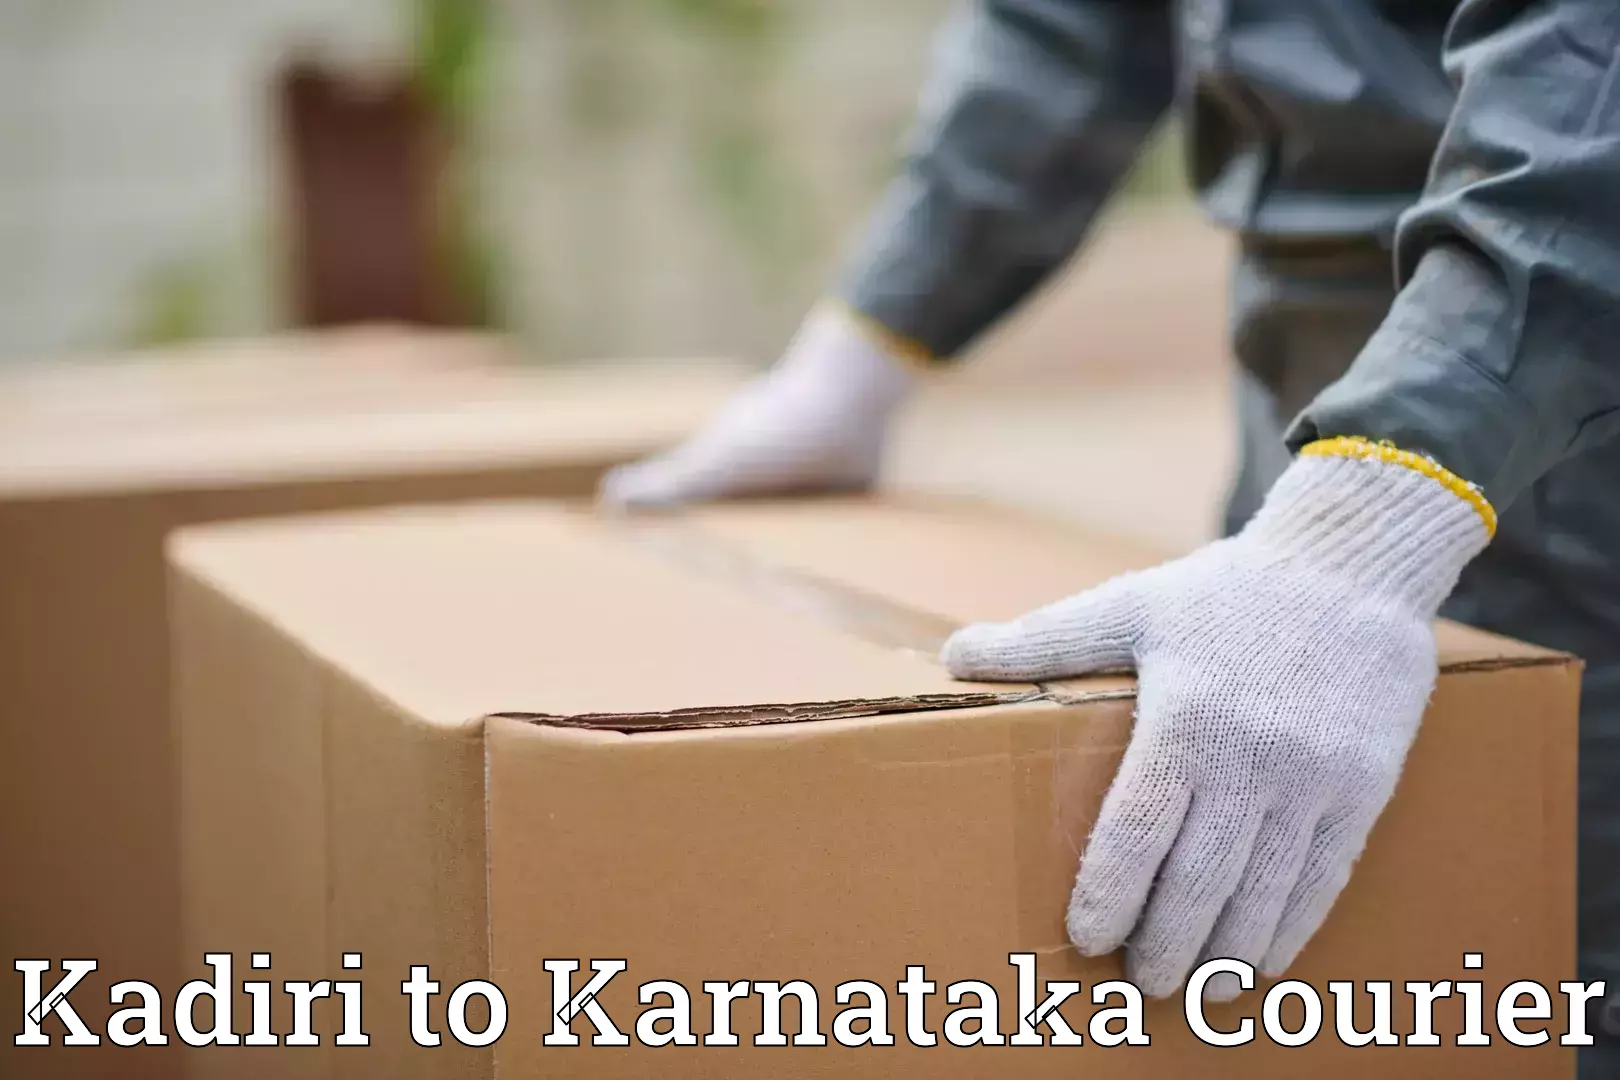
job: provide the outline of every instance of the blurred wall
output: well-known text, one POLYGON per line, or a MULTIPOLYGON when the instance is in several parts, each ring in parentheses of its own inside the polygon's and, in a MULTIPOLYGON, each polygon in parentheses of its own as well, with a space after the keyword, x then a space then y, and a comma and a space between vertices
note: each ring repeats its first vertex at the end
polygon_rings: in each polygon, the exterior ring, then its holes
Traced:
POLYGON ((688 353, 723 348, 756 356, 778 347, 835 266, 842 241, 859 221, 893 166, 927 63, 932 31, 950 0, 799 0, 750 4, 735 0, 503 0, 489 96, 495 103, 486 137, 489 214, 509 261, 501 300, 511 323, 549 354, 580 356, 688 353))
MULTIPOLYGON (((939 20, 952 0, 487 0, 464 164, 497 322, 519 333, 537 356, 560 359, 718 354, 769 360, 834 270, 840 252, 894 166, 939 20)), ((291 48, 307 43, 356 67, 411 60, 415 0, 0 0, 0 361, 263 329, 285 322, 270 89, 273 73, 291 48)))
POLYGON ((258 329, 278 321, 274 223, 275 174, 266 88, 286 48, 307 39, 338 55, 367 60, 398 53, 407 9, 394 0, 0 0, 0 361, 98 349, 151 339, 191 337, 258 329))

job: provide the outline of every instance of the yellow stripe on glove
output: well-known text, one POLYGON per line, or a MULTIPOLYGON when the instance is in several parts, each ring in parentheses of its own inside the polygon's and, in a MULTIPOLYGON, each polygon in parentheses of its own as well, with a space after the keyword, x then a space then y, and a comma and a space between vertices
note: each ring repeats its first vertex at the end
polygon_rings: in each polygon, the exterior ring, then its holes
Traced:
POLYGON ((1472 506, 1482 519, 1489 536, 1494 537, 1497 526, 1497 512, 1476 486, 1424 455, 1400 449, 1388 441, 1375 442, 1366 438, 1342 436, 1315 441, 1303 447, 1299 452, 1301 456, 1346 457, 1367 460, 1378 460, 1402 466, 1434 479, 1472 506))

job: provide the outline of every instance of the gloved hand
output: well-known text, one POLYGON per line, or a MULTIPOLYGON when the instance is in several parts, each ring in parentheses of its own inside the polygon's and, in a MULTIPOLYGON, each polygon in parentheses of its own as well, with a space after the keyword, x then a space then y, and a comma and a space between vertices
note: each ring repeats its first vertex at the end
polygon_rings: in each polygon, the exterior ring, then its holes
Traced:
MULTIPOLYGON (((1134 666, 1140 675, 1136 728, 1083 856, 1068 915, 1069 935, 1082 954, 1101 955, 1127 943, 1127 975, 1150 997, 1173 994, 1197 964, 1215 957, 1243 959, 1271 978, 1283 972, 1322 923, 1392 792, 1438 674, 1431 622, 1465 564, 1487 544, 1495 516, 1480 494, 1427 459, 1361 440, 1337 439, 1308 446, 1271 491, 1261 511, 1241 533, 1155 569, 1131 573, 1007 623, 969 625, 947 641, 941 657, 953 675, 964 679, 1035 681, 1134 666)), ((1240 993, 1237 977, 1223 973, 1205 984, 1205 997, 1226 1001, 1240 993)))
POLYGON ((610 471, 600 487, 599 500, 609 507, 639 509, 751 495, 799 494, 863 490, 875 480, 891 415, 919 378, 911 361, 896 355, 847 312, 829 305, 811 314, 775 368, 743 389, 708 426, 689 441, 664 454, 610 471))

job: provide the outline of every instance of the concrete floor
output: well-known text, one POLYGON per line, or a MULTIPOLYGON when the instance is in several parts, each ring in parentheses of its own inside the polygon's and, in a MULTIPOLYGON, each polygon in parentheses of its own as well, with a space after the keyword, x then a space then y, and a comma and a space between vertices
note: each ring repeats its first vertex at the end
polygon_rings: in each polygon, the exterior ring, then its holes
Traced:
POLYGON ((891 450, 885 483, 899 488, 971 495, 1046 513, 1154 545, 1172 554, 1189 550, 1215 535, 1219 510, 1235 455, 1235 431, 1227 410, 1224 381, 1189 384, 1009 390, 986 394, 930 393, 905 417, 891 450))
POLYGON ((884 483, 897 487, 967 494, 1039 510, 1179 553, 1215 536, 1221 500, 1235 461, 1236 433, 1229 409, 1229 364, 1225 338, 1226 239, 1186 213, 1135 216, 1110 222, 1069 272, 992 336, 962 366, 935 377, 903 419, 891 451, 884 483))

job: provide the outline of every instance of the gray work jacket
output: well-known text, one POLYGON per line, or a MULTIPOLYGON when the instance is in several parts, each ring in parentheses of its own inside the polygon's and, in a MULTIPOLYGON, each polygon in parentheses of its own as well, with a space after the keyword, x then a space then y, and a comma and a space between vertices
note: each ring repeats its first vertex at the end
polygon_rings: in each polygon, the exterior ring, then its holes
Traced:
MULTIPOLYGON (((1186 124, 1190 175, 1206 210, 1253 256, 1381 249, 1394 303, 1382 303, 1347 372, 1304 402, 1289 434, 1294 447, 1320 435, 1363 435, 1425 452, 1482 488, 1499 510, 1557 462, 1620 431, 1620 4, 1613 0, 1187 0, 978 0, 961 8, 942 34, 903 173, 890 188, 841 286, 848 303, 939 357, 950 358, 1026 296, 1073 253, 1154 126, 1174 106, 1186 124)), ((1285 361, 1257 330, 1246 349, 1242 310, 1235 313, 1238 355, 1260 371, 1285 361)), ((1249 297, 1277 308, 1288 297, 1249 297)))

